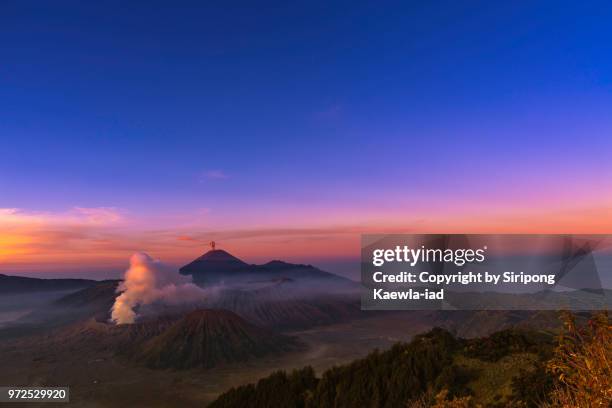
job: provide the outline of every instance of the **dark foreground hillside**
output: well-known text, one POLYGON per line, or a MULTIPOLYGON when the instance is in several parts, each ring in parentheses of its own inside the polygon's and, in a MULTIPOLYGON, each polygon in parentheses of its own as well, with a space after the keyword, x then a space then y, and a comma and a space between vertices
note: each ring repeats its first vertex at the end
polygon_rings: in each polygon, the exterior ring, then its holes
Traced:
POLYGON ((325 371, 320 378, 316 378, 314 371, 309 367, 289 373, 277 372, 253 385, 230 389, 209 406, 214 408, 237 407, 385 407, 394 408, 414 405, 444 390, 449 398, 465 396, 471 396, 485 406, 500 406, 524 404, 531 407, 540 399, 551 385, 542 369, 544 362, 550 358, 553 350, 553 335, 541 332, 520 330, 505 330, 483 338, 468 340, 458 339, 444 329, 434 329, 427 333, 416 337, 409 343, 399 343, 384 352, 375 351, 363 359, 325 371), (529 377, 528 383, 522 380, 529 377))
POLYGON ((376 351, 364 358, 326 371, 318 379, 310 366, 290 373, 279 371, 255 384, 234 388, 223 394, 209 406, 216 408, 241 407, 395 407, 418 408, 543 407, 547 408, 612 407, 612 327, 607 311, 591 313, 587 320, 580 323, 574 314, 566 312, 560 313, 565 326, 555 336, 550 332, 514 328, 497 332, 485 337, 466 340, 454 336, 446 330, 437 328, 416 337, 409 343, 398 343, 385 352, 376 351))

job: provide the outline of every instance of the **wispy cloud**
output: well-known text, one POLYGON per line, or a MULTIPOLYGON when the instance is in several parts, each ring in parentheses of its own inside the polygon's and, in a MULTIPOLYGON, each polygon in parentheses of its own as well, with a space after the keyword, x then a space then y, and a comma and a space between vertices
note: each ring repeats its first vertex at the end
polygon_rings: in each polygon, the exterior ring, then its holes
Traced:
POLYGON ((4 262, 27 262, 40 256, 44 256, 48 259, 59 257, 81 256, 87 257, 92 246, 112 230, 122 226, 123 216, 118 209, 106 207, 75 207, 66 211, 58 212, 45 212, 29 211, 13 208, 0 209, 0 260, 4 262))
POLYGON ((282 228, 266 227, 235 229, 211 229, 210 219, 199 216, 208 210, 197 209, 184 213, 183 217, 192 221, 180 226, 174 222, 164 226, 159 224, 162 220, 154 218, 140 218, 129 212, 111 207, 76 207, 58 212, 36 212, 17 209, 0 209, 0 272, 11 273, 16 271, 39 270, 50 270, 79 265, 86 267, 109 265, 122 265, 132 252, 146 250, 165 260, 187 261, 205 250, 210 239, 220 239, 226 248, 246 257, 282 257, 311 250, 315 253, 333 250, 329 243, 347 235, 357 237, 362 228, 356 227, 303 228, 282 228), (303 244, 318 238, 323 242, 317 247, 304 249, 303 244))
POLYGON ((122 220, 122 216, 121 211, 116 208, 112 207, 99 207, 93 208, 79 207, 75 207, 73 211, 85 217, 86 220, 92 223, 99 224, 105 224, 114 223, 118 222, 122 220))
POLYGON ((202 173, 200 177, 200 181, 213 180, 222 180, 230 178, 228 174, 221 170, 207 170, 202 173))
POLYGON ((15 208, 0 208, 0 224, 4 226, 12 226, 24 224, 31 225, 69 225, 73 226, 96 225, 104 225, 117 224, 123 220, 123 211, 113 207, 74 207, 66 211, 57 212, 41 211, 31 211, 15 208))

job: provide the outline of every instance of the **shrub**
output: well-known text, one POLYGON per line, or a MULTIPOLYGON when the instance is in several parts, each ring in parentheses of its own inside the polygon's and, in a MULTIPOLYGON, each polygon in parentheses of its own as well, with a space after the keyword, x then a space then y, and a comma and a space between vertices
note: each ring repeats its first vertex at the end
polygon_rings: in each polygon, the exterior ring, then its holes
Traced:
POLYGON ((612 329, 607 312, 601 312, 594 315, 586 326, 578 327, 573 316, 569 312, 563 313, 564 321, 564 329, 559 336, 559 340, 553 357, 548 364, 548 369, 554 376, 557 382, 556 386, 551 395, 553 401, 552 405, 556 407, 608 407, 612 405, 612 329))

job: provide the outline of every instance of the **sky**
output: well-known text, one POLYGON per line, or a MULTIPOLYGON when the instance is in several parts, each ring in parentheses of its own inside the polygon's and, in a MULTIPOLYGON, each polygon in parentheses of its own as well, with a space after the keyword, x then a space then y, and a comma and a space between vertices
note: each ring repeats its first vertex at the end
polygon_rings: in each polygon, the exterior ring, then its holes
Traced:
POLYGON ((115 277, 127 268, 129 256, 139 250, 178 266, 204 253, 210 240, 250 263, 276 259, 313 264, 347 276, 356 276, 360 233, 377 232, 606 233, 612 231, 612 6, 607 2, 347 2, 222 2, 214 6, 199 2, 56 2, 4 1, 0 6, 0 273, 23 275, 115 277))

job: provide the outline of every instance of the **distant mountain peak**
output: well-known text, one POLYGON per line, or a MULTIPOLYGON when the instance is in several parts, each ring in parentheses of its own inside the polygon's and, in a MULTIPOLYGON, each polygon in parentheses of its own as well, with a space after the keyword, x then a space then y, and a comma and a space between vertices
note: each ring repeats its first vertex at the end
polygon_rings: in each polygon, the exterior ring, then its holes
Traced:
POLYGON ((333 290, 355 290, 356 283, 328 272, 323 271, 311 265, 289 263, 276 259, 261 265, 246 263, 226 251, 213 249, 178 270, 183 275, 191 275, 193 282, 201 286, 212 286, 220 284, 228 288, 238 288, 253 287, 265 282, 275 282, 292 283, 288 286, 299 287, 303 291, 306 287, 311 288, 313 292, 328 293, 333 290))
POLYGON ((203 255, 196 259, 196 261, 224 262, 239 263, 243 265, 247 265, 246 263, 224 250, 214 249, 216 250, 211 250, 203 254, 203 255))
POLYGON ((180 273, 184 275, 190 275, 204 272, 205 273, 220 273, 233 272, 245 269, 249 267, 249 265, 226 251, 214 249, 207 252, 190 263, 179 269, 180 273))

